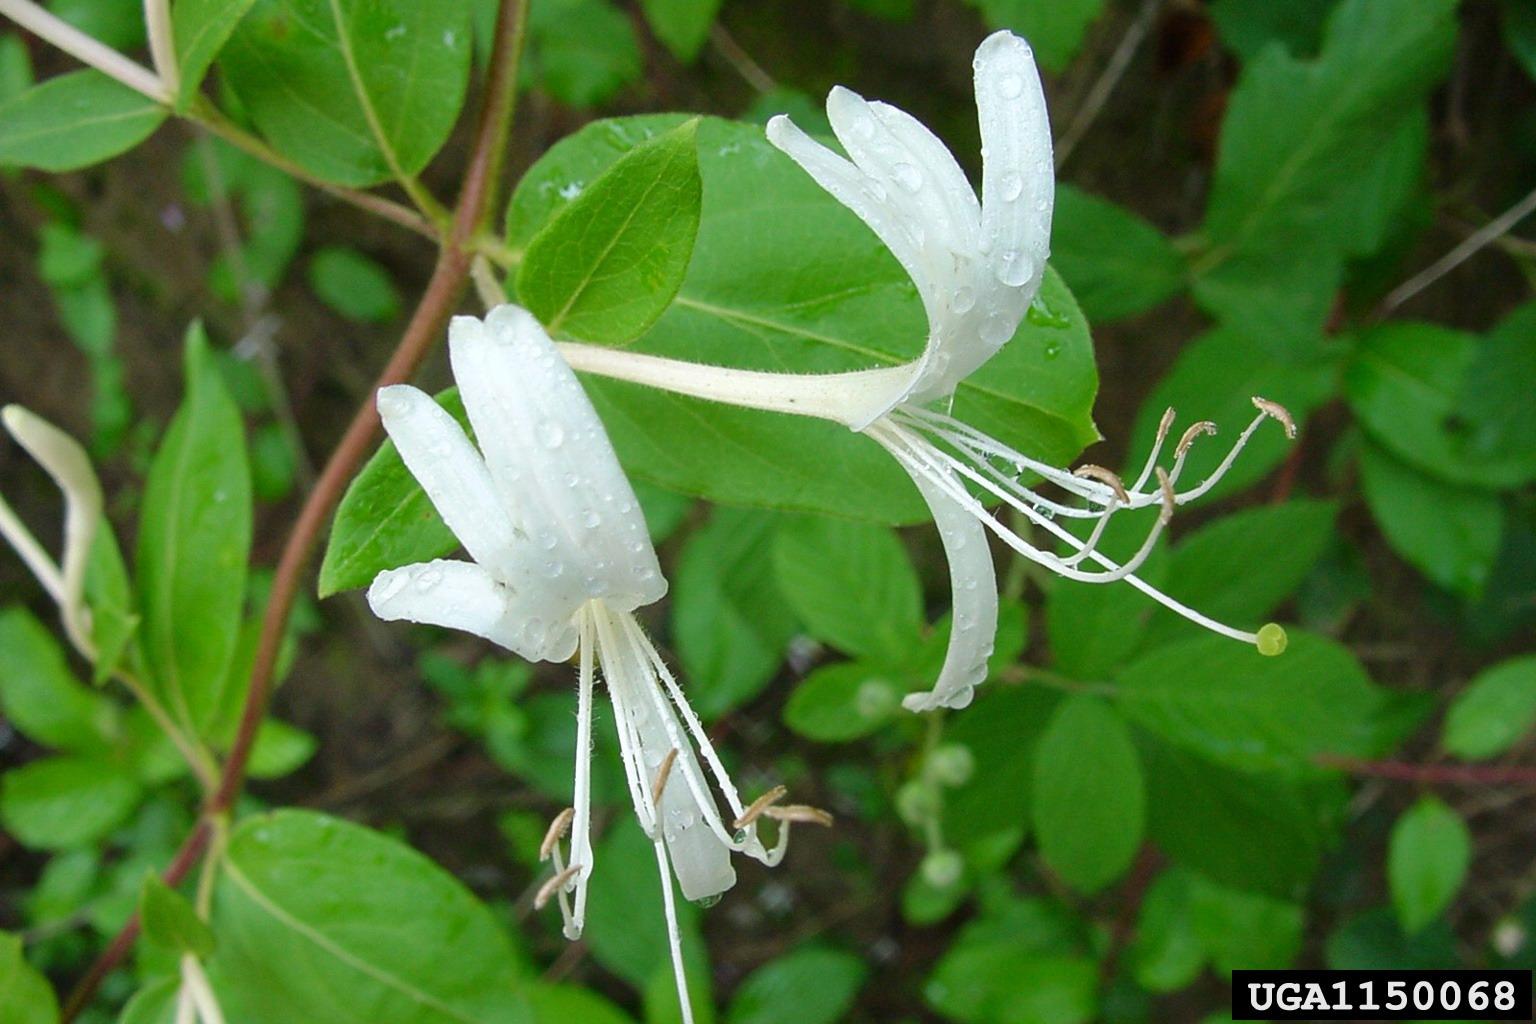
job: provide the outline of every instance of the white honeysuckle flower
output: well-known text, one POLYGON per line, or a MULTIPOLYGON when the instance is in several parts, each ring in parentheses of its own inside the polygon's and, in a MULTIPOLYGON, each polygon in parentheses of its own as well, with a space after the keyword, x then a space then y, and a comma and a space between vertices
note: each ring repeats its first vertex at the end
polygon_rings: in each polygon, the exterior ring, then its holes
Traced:
POLYGON ((904 705, 916 711, 965 707, 986 675, 996 630, 998 595, 987 531, 1024 556, 1068 579, 1090 582, 1126 581, 1188 619, 1273 654, 1284 647, 1284 633, 1273 623, 1255 634, 1218 623, 1150 586, 1133 574, 1151 552, 1174 507, 1208 492, 1265 418, 1277 418, 1294 437, 1294 426, 1281 406, 1256 398, 1258 412, 1214 474, 1193 489, 1176 490, 1189 445, 1214 426, 1197 422, 1179 440, 1171 469, 1156 465, 1173 421, 1166 415, 1144 468, 1130 487, 1102 467, 1083 466, 1074 473, 1026 456, 934 407, 1012 338, 1042 283, 1048 252, 1055 186, 1049 120, 1033 52, 1023 39, 1003 30, 987 38, 977 50, 973 70, 984 161, 980 202, 951 153, 920 123, 900 110, 836 87, 828 97, 827 114, 847 158, 811 139, 781 115, 767 125, 767 139, 798 163, 822 188, 863 220, 901 262, 921 296, 930 328, 923 353, 910 364, 822 375, 791 375, 709 366, 582 344, 563 344, 560 351, 574 368, 716 401, 833 420, 877 441, 901 463, 929 506, 943 542, 952 575, 953 628, 944 664, 932 690, 905 697, 904 705), (1162 513, 1137 553, 1121 565, 1097 550, 1106 525, 1115 512, 1161 504, 1162 513), (999 501, 1072 550, 1066 557, 1030 542, 985 505, 999 501), (1069 500, 1051 500, 1022 482, 1032 474, 1061 488, 1069 500), (1096 520, 1086 540, 1060 525, 1059 517, 1096 520))
POLYGON ((593 690, 599 671, 612 700, 631 802, 658 856, 673 961, 685 1016, 689 1015, 669 869, 687 900, 712 901, 734 884, 733 851, 774 866, 784 854, 792 821, 829 821, 815 809, 777 805, 782 787, 745 806, 683 690, 635 618, 636 609, 661 599, 667 591, 640 507, 588 398, 539 323, 522 308, 502 304, 481 320, 456 316, 449 331, 452 370, 479 448, 432 398, 411 386, 385 387, 376 399, 383 422, 399 454, 472 560, 442 559, 380 572, 367 596, 376 615, 468 631, 535 661, 579 660, 574 806, 555 818, 541 851, 555 869, 535 903, 557 896, 570 940, 582 935, 593 855, 590 837, 590 766, 593 690), (758 837, 758 819, 765 815, 779 820, 778 839, 770 849, 758 837), (731 817, 720 814, 715 790, 723 797, 731 817))
POLYGON ((0 411, 0 419, 9 433, 52 478, 65 497, 65 519, 62 564, 56 563, 5 501, 0 496, 0 534, 10 544, 59 607, 65 631, 73 646, 89 660, 94 660, 94 645, 91 640, 90 617, 85 598, 85 579, 90 553, 102 517, 103 501, 100 484, 86 452, 72 437, 23 407, 12 403, 0 411))

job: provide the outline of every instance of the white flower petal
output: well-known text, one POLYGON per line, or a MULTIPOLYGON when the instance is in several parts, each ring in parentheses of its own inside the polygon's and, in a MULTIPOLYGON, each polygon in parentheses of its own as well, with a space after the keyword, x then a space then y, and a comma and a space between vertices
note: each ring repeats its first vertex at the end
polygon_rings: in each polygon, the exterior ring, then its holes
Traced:
POLYGON ((523 538, 509 584, 533 594, 553 613, 569 619, 585 601, 599 597, 615 609, 627 611, 660 599, 667 591, 642 512, 597 414, 575 376, 531 313, 505 304, 492 310, 483 322, 465 317, 455 318, 450 333, 450 354, 455 376, 494 484, 523 538))
POLYGON ((424 392, 403 384, 380 389, 376 401, 384 425, 405 463, 447 525, 475 561, 497 573, 512 565, 518 540, 482 459, 455 420, 424 392))
POLYGON ((976 97, 983 150, 982 243, 999 281, 1013 289, 1022 289, 1022 311, 1038 289, 1048 254, 1054 197, 1054 170, 1048 112, 1032 51, 1024 39, 1002 30, 987 38, 977 50, 974 64, 976 97))
POLYGON ((900 211, 891 204, 890 192, 848 160, 812 139, 783 115, 777 115, 766 125, 766 135, 770 143, 790 157, 823 189, 862 220, 890 250, 920 289, 929 276, 921 255, 920 227, 905 220, 900 211))
POLYGON ((521 600, 479 564, 455 560, 436 560, 381 572, 369 587, 368 600, 373 613, 385 621, 403 620, 459 630, 480 636, 531 660, 565 660, 576 650, 577 628, 566 618, 551 617, 521 600))
POLYGON ((903 706, 914 711, 927 711, 942 707, 960 709, 972 702, 974 687, 985 681, 996 635, 998 611, 998 589, 986 531, 981 522, 936 485, 914 472, 912 478, 929 506, 943 543, 951 577, 952 595, 952 616, 951 633, 945 660, 932 690, 905 696, 903 706))

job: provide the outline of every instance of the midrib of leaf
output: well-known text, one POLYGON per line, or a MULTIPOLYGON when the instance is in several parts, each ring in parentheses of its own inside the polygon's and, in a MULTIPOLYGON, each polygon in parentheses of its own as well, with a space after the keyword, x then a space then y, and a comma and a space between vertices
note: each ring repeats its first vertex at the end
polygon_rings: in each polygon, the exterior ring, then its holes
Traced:
POLYGON ((564 306, 558 311, 547 326, 550 333, 556 332, 570 310, 582 293, 598 276, 599 270, 611 254, 619 238, 625 233, 640 209, 655 189, 665 178, 665 172, 673 165, 670 157, 663 164, 651 182, 647 185, 637 201, 633 202, 618 229, 612 234, 599 255, 572 291, 564 306))
MULTIPOLYGON (((160 592, 156 596, 156 605, 159 609, 161 629, 157 630, 156 645, 164 654, 164 663, 161 667, 168 674, 163 684, 174 701, 183 727, 191 737, 197 735, 183 685, 174 637, 166 644, 165 632, 174 612, 174 574, 170 569, 175 565, 181 529, 172 529, 162 547, 160 592)), ((177 450, 171 499, 167 508, 179 510, 183 503, 182 498, 191 447, 191 425, 197 418, 196 413, 200 408, 200 401, 196 399, 188 407, 188 415, 182 441, 177 450)), ((168 522, 179 522, 179 516, 166 518, 168 522)))
POLYGON ((124 120, 141 117, 150 112, 159 111, 157 104, 146 103, 143 107, 114 114, 100 115, 89 119, 71 122, 67 124, 48 124, 33 132, 8 136, 9 141, 18 141, 28 142, 54 135, 66 135, 94 125, 102 125, 124 120))
POLYGON ((348 966, 417 1002, 465 1024, 480 1024, 480 1022, 436 997, 381 969, 347 950, 313 927, 292 915, 264 894, 231 858, 225 862, 224 867, 229 876, 254 903, 274 919, 348 966))
POLYGON ((406 174, 391 143, 386 136, 356 62, 347 28, 340 5, 340 0, 329 0, 329 5, 336 31, 339 47, 347 72, 371 133, 392 174, 405 190, 414 197, 418 191, 417 184, 413 176, 406 174))
POLYGON ((395 506, 383 516, 374 521, 374 527, 364 535, 361 541, 351 547, 353 553, 337 561, 335 573, 339 575, 345 575, 350 566, 358 560, 358 556, 363 552, 380 536, 388 533, 397 520, 405 521, 419 513, 420 502, 425 500, 425 494, 418 489, 409 499, 395 506))

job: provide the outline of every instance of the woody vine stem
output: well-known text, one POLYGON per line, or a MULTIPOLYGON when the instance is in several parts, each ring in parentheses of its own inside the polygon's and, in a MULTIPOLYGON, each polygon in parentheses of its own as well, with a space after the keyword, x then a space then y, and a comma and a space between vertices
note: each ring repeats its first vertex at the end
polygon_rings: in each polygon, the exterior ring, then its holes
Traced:
MULTIPOLYGON (((378 438, 380 423, 373 396, 379 388, 409 380, 440 338, 468 285, 479 236, 498 207, 503 167, 516 103, 517 70, 525 40, 528 0, 502 0, 499 6, 493 46, 472 153, 452 215, 439 239, 439 254, 431 277, 390 359, 354 415, 302 505, 282 549, 264 613, 258 646, 237 735, 200 819, 164 872, 166 884, 177 885, 202 860, 215 833, 242 791, 257 730, 266 713, 283 634, 314 549, 345 489, 378 438)), ((104 977, 128 954, 139 930, 134 916, 85 973, 68 998, 61 1016, 62 1024, 70 1024, 90 1002, 104 977)))

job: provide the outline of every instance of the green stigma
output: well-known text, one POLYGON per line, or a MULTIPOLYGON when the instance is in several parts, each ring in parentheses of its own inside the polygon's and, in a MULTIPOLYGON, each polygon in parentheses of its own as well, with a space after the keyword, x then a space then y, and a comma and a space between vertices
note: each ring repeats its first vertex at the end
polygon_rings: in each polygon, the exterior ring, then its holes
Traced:
POLYGON ((1286 632, 1283 627, 1276 623, 1271 622, 1259 629, 1256 636, 1256 644, 1258 652, 1265 656, 1278 656, 1285 651, 1288 640, 1286 632))

